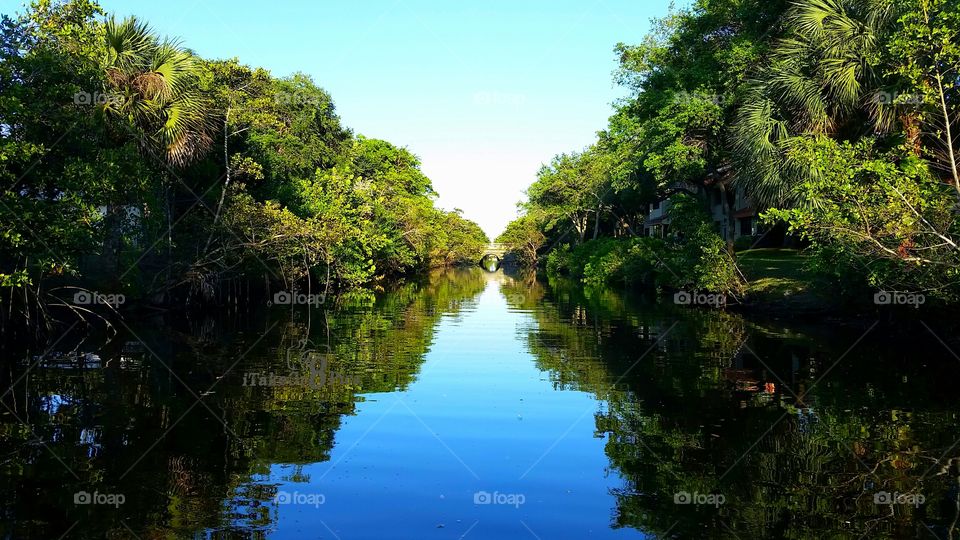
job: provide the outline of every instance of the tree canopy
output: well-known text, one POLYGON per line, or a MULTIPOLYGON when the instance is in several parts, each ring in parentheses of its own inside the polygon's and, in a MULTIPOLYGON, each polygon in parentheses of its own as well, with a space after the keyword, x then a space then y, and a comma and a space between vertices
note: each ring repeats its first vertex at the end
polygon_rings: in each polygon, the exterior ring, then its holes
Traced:
MULTIPOLYGON (((597 238, 627 239, 641 235, 648 205, 681 194, 692 195, 706 211, 717 205, 710 194, 719 189, 722 206, 731 207, 736 193, 743 193, 770 227, 783 226, 814 254, 815 265, 825 272, 871 288, 906 288, 951 302, 960 299, 960 285, 956 271, 959 231, 956 218, 960 197, 960 141, 960 4, 955 0, 814 0, 801 2, 744 0, 698 1, 655 22, 653 31, 638 45, 618 44, 616 81, 631 92, 617 104, 606 129, 597 134, 597 142, 581 152, 561 154, 544 167, 529 192, 523 209, 536 216, 545 237, 543 252, 597 238)), ((671 241, 656 250, 665 261, 670 249, 688 250, 693 235, 713 246, 701 232, 673 229, 671 241)), ((732 231, 734 211, 719 228, 732 231)), ((724 234, 731 254, 733 235, 724 234)), ((723 265, 712 270, 719 275, 728 271, 723 265)), ((665 273, 682 274, 675 269, 661 268, 665 273)), ((708 264, 701 258, 691 268, 708 264)), ((697 281, 683 274, 680 281, 697 281)))
POLYGON ((434 267, 478 261, 488 237, 459 212, 436 208, 436 195, 415 154, 403 147, 354 134, 339 119, 332 97, 304 73, 282 78, 235 60, 202 59, 179 41, 158 36, 145 21, 110 17, 92 0, 36 0, 21 15, 3 18, 0 41, 0 286, 7 289, 3 302, 28 318, 47 318, 56 308, 81 313, 62 299, 62 286, 84 286, 155 301, 176 296, 211 301, 238 280, 266 280, 272 287, 331 290, 370 285, 434 267))

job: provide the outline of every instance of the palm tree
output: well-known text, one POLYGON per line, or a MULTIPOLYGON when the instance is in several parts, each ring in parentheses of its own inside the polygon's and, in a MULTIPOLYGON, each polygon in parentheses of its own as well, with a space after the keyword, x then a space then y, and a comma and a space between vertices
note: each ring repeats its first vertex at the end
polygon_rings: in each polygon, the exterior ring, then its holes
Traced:
MULTIPOLYGON (((175 41, 158 39, 148 25, 130 17, 120 22, 111 17, 105 24, 105 50, 100 66, 104 74, 107 99, 101 106, 101 113, 120 122, 123 127, 138 138, 143 154, 160 155, 168 167, 183 167, 204 155, 213 143, 212 110, 198 83, 202 67, 196 57, 175 41)), ((166 201, 165 208, 168 279, 172 260, 174 200, 171 179, 172 171, 164 172, 163 197, 166 201)), ((118 268, 122 248, 119 231, 115 227, 113 232, 118 268)), ((110 221, 118 220, 119 207, 109 209, 110 221)))
POLYGON ((102 61, 109 99, 101 107, 105 114, 123 121, 140 135, 147 151, 160 150, 170 165, 183 166, 204 154, 211 147, 213 130, 209 105, 198 87, 200 65, 195 56, 175 41, 157 39, 148 25, 132 17, 119 22, 112 18, 105 25, 106 51, 102 61))
MULTIPOLYGON (((800 199, 795 190, 801 178, 816 173, 789 158, 792 149, 809 137, 862 135, 865 131, 884 132, 893 127, 896 109, 889 80, 879 59, 883 57, 885 40, 899 16, 895 0, 805 0, 796 2, 785 17, 787 36, 776 43, 770 57, 770 63, 759 76, 749 84, 746 102, 739 110, 732 131, 732 146, 739 166, 736 180, 747 189, 756 203, 764 207, 779 207, 816 203, 800 199)), ((901 119, 907 124, 910 120, 909 116, 901 119)))

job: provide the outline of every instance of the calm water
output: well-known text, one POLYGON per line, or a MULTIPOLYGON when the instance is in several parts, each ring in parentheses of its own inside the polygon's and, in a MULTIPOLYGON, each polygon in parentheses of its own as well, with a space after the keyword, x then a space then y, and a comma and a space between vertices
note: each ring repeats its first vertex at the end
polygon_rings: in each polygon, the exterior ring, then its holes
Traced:
POLYGON ((960 363, 923 323, 900 325, 827 321, 814 325, 751 321, 733 314, 692 309, 478 270, 445 273, 377 295, 344 298, 326 311, 260 307, 210 316, 133 321, 110 343, 66 337, 48 351, 5 359, 0 430, 1 535, 5 538, 472 538, 956 538, 960 501, 960 398, 956 390, 960 363))

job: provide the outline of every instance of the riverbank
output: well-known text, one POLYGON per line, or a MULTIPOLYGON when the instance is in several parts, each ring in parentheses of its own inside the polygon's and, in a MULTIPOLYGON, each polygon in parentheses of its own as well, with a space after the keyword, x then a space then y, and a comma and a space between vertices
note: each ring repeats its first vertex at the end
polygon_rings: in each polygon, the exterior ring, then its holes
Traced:
POLYGON ((844 307, 838 296, 831 294, 833 287, 826 277, 817 274, 809 268, 809 259, 802 251, 793 249, 754 249, 736 253, 736 261, 745 281, 742 307, 747 310, 794 317, 844 312, 844 307))
POLYGON ((778 318, 855 317, 882 312, 889 317, 912 317, 923 307, 925 313, 942 310, 950 306, 929 304, 923 295, 874 290, 864 284, 839 284, 837 278, 818 271, 813 256, 799 249, 764 248, 739 251, 733 254, 686 249, 664 240, 649 238, 591 240, 575 247, 555 250, 546 257, 545 270, 548 275, 568 278, 587 288, 612 286, 624 290, 654 291, 666 300, 683 305, 728 309, 778 318), (737 276, 735 280, 725 279, 730 273, 737 276), (724 286, 710 287, 711 283, 724 286))

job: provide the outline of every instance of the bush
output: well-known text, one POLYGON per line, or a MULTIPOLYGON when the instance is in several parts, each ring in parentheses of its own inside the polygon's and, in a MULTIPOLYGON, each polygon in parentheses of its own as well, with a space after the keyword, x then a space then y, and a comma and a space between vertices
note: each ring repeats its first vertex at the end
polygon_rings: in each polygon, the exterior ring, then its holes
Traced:
POLYGON ((658 274, 662 269, 662 264, 658 255, 666 250, 666 245, 662 240, 651 238, 633 238, 629 239, 604 239, 589 241, 577 247, 564 246, 553 251, 547 258, 547 272, 552 275, 565 275, 591 286, 611 284, 628 287, 637 285, 656 286, 658 279, 658 274))
POLYGON ((563 245, 550 253, 547 258, 546 267, 548 274, 553 275, 570 275, 571 271, 570 262, 571 264, 570 245, 563 245))
POLYGON ((673 288, 729 293, 738 292, 742 286, 735 262, 727 249, 726 243, 715 231, 706 213, 698 201, 691 196, 682 194, 673 197, 669 212, 672 227, 676 235, 664 258, 666 269, 662 273, 663 283, 673 288))
POLYGON ((616 284, 625 286, 644 285, 652 286, 656 284, 656 278, 659 261, 656 254, 663 249, 663 241, 651 238, 639 238, 630 240, 612 241, 604 251, 595 253, 589 262, 584 266, 583 275, 583 282, 588 285, 598 286, 606 284, 616 284))
POLYGON ((815 204, 787 210, 769 210, 763 217, 770 221, 781 220, 788 223, 791 231, 811 243, 812 261, 817 271, 833 276, 843 292, 861 298, 868 296, 864 290, 924 291, 929 297, 949 302, 960 301, 960 253, 955 246, 960 240, 960 222, 956 219, 957 201, 954 188, 942 182, 926 163, 901 149, 887 150, 879 147, 875 141, 865 140, 856 144, 816 138, 793 150, 798 159, 816 173, 796 189, 815 204))
POLYGON ((669 270, 663 273, 664 283, 673 288, 726 293, 739 290, 741 284, 738 275, 735 264, 727 250, 726 243, 717 235, 709 224, 705 224, 668 252, 668 258, 664 261, 669 270))
POLYGON ((582 279, 587 266, 591 263, 600 259, 617 248, 619 241, 614 239, 605 238, 586 242, 573 248, 565 245, 551 252, 547 260, 547 272, 556 275, 566 275, 578 280, 582 279))
POLYGON ((612 285, 625 286, 665 287, 728 293, 739 290, 741 285, 735 263, 726 248, 726 244, 714 230, 706 214, 694 197, 682 195, 674 198, 671 210, 671 224, 675 233, 674 238, 663 240, 655 238, 603 239, 589 241, 575 247, 564 246, 553 251, 547 258, 547 272, 552 275, 565 275, 590 286, 612 285))

